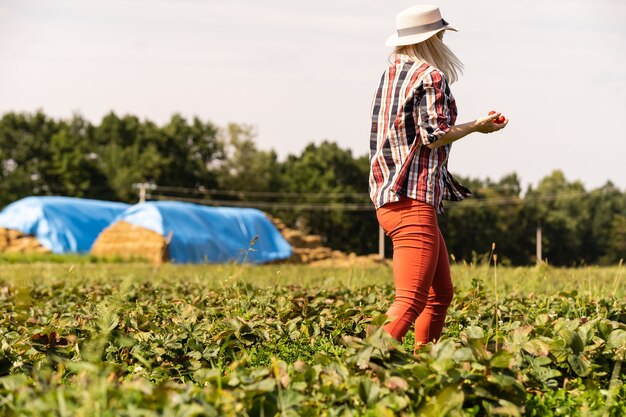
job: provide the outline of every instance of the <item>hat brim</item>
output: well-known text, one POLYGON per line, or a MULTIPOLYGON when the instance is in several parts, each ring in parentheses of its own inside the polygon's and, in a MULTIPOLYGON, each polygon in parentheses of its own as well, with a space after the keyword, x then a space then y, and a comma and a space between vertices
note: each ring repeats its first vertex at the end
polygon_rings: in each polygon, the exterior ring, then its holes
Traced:
POLYGON ((422 42, 428 39, 436 34, 441 31, 446 30, 451 30, 457 32, 459 31, 457 29, 449 25, 448 25, 432 31, 431 31, 413 35, 400 37, 395 33, 388 38, 384 46, 399 46, 410 45, 422 42))

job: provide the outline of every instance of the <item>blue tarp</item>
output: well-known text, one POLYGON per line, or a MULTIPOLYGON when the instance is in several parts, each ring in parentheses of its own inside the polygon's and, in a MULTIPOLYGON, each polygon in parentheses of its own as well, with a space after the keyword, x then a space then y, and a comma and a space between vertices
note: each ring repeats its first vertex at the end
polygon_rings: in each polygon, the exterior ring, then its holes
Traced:
POLYGON ((260 210, 249 208, 211 207, 181 202, 163 201, 141 203, 131 207, 119 216, 115 221, 124 221, 157 232, 166 238, 170 237, 169 252, 170 260, 175 263, 238 262, 262 263, 288 258, 292 253, 291 247, 273 224, 260 210))
POLYGON ((54 253, 84 253, 89 251, 98 234, 129 206, 128 204, 96 200, 53 196, 44 196, 40 197, 28 197, 17 201, 5 207, 0 214, 0 227, 17 230, 36 237, 41 245, 49 249, 54 253))

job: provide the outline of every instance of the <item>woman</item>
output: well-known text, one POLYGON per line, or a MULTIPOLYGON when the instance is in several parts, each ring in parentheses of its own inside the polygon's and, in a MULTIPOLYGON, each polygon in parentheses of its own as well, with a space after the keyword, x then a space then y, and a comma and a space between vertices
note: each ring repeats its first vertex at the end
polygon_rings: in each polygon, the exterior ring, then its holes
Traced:
POLYGON ((412 7, 398 14, 396 20, 397 32, 387 40, 387 45, 395 47, 394 59, 381 78, 372 106, 372 123, 370 147, 370 196, 375 206, 379 223, 393 242, 393 266, 395 286, 395 298, 393 304, 386 313, 390 320, 383 328, 400 342, 411 326, 415 323, 415 349, 440 337, 448 307, 453 297, 453 291, 447 249, 437 223, 437 213, 443 213, 442 199, 459 201, 471 195, 470 191, 458 183, 447 170, 447 161, 452 143, 474 132, 489 133, 503 129, 509 123, 499 112, 455 126, 457 110, 449 85, 457 79, 463 67, 459 60, 442 41, 444 30, 455 30, 442 18, 438 7, 421 5, 412 7))

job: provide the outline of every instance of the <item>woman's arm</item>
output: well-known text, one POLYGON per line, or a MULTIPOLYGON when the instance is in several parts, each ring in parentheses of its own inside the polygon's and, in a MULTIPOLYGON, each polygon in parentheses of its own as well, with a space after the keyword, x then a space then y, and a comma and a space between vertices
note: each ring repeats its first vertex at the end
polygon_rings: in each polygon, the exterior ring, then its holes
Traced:
POLYGON ((471 122, 465 123, 458 125, 452 126, 447 133, 446 133, 434 142, 427 145, 431 150, 454 142, 474 132, 485 133, 490 133, 501 130, 507 125, 509 120, 505 119, 504 123, 497 124, 492 122, 502 115, 498 112, 487 116, 479 118, 471 122))

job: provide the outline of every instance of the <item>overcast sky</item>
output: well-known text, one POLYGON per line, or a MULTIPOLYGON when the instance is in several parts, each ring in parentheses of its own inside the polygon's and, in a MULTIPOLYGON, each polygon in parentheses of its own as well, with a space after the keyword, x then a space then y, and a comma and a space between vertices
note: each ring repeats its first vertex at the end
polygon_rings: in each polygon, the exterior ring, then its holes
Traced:
MULTIPOLYGON (((300 152, 307 143, 329 139, 359 155, 368 153, 371 98, 391 50, 383 43, 395 29, 395 14, 417 2, 373 0, 57 0, 0 0, 0 112, 42 110, 50 116, 68 118, 76 111, 96 124, 109 110, 165 123, 175 111, 189 117, 196 116, 223 126, 230 122, 253 124, 258 132, 257 144, 262 149, 275 149, 281 157, 300 152)), ((493 109, 501 111, 511 120, 504 132, 487 135, 475 134, 454 144, 449 164, 452 172, 467 176, 496 179, 515 170, 525 185, 533 184, 556 168, 564 171, 569 180, 581 180, 587 188, 596 188, 609 180, 626 189, 626 101, 626 2, 622 0, 596 0, 462 1, 439 1, 444 18, 461 31, 447 33, 445 40, 467 67, 460 81, 452 86, 459 109, 458 123, 473 119, 493 109)))

